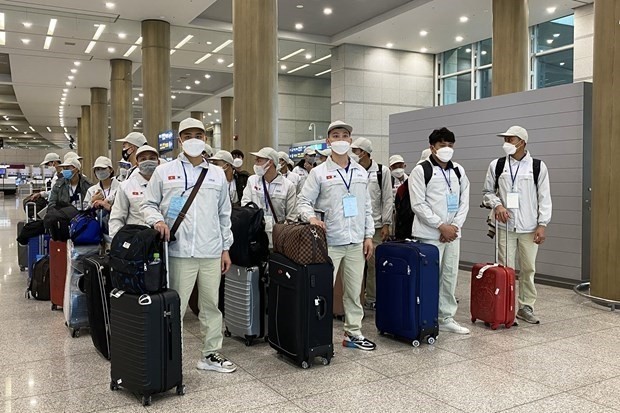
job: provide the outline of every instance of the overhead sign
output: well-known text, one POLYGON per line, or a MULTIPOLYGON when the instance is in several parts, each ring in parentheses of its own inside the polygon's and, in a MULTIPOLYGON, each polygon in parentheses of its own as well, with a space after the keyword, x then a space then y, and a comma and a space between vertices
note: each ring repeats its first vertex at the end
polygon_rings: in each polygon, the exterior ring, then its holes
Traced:
POLYGON ((159 133, 158 137, 159 151, 160 154, 174 150, 174 143, 176 134, 174 130, 169 130, 164 132, 159 133))
POLYGON ((316 150, 323 150, 328 147, 325 141, 319 142, 321 141, 311 141, 309 142, 302 142, 291 145, 289 149, 289 157, 294 161, 301 160, 304 156, 304 152, 306 148, 311 147, 316 150))

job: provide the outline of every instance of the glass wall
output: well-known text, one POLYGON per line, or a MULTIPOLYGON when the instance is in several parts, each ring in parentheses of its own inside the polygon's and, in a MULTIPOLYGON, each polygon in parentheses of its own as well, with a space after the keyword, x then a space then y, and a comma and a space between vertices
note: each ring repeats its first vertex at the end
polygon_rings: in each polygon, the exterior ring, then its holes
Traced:
POLYGON ((541 88, 571 83, 573 82, 573 60, 574 22, 574 16, 571 15, 535 26, 533 27, 532 40, 532 76, 531 89, 541 88))

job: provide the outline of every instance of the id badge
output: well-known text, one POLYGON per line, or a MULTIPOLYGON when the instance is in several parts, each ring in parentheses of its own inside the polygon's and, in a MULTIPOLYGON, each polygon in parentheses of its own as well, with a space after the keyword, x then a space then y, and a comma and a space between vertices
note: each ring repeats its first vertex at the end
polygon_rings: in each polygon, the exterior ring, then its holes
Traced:
POLYGON ((188 197, 180 196, 174 196, 171 200, 169 206, 167 216, 172 221, 176 220, 184 205, 188 197))
POLYGON ((343 197, 343 205, 344 217, 347 218, 352 217, 356 217, 358 214, 358 209, 356 197, 350 194, 343 197))
POLYGON ((265 215, 264 217, 265 223, 265 230, 268 234, 272 232, 274 223, 273 216, 269 215, 265 215))
POLYGON ((447 209, 449 213, 456 212, 458 211, 459 207, 459 195, 454 193, 448 193, 447 196, 447 209))
POLYGON ((519 193, 515 192, 509 192, 507 195, 507 208, 510 209, 519 209, 519 193))

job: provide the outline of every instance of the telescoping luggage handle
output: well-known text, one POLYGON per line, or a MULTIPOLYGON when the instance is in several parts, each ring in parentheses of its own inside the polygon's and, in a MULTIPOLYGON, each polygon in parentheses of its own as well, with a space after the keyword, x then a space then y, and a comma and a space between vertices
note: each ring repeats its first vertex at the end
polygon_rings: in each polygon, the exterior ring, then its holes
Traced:
MULTIPOLYGON (((499 253, 499 238, 498 223, 496 218, 495 221, 495 244, 494 242, 495 250, 495 260, 494 264, 484 265, 479 271, 476 277, 477 279, 481 279, 485 271, 491 268, 500 266, 498 257, 499 253)), ((507 260, 508 254, 508 221, 506 221, 506 232, 505 230, 506 236, 505 259, 506 261, 504 266, 508 266, 507 260)))

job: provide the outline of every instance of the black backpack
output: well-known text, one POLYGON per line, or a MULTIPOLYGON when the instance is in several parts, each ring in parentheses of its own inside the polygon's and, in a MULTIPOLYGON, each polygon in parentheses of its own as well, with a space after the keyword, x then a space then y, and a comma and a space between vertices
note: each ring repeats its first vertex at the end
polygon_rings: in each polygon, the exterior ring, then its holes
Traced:
MULTIPOLYGON (((497 163, 495 169, 495 185, 494 187, 496 194, 499 188, 499 177, 503 172, 505 165, 506 161, 505 157, 497 159, 497 163)), ((533 158, 533 176, 537 191, 538 189, 538 184, 541 167, 541 160, 539 159, 533 158)))
POLYGON ((45 232, 44 222, 40 220, 26 223, 18 235, 17 240, 20 245, 27 245, 30 238, 36 237, 44 234, 45 232))
POLYGON ((254 203, 250 202, 244 206, 233 206, 231 216, 232 232, 234 237, 234 241, 229 251, 230 256, 232 263, 240 266, 249 267, 259 265, 266 261, 269 256, 269 241, 265 230, 264 211, 254 203))
POLYGON ((48 255, 35 262, 33 270, 33 274, 26 292, 26 298, 34 298, 38 300, 46 301, 50 301, 50 259, 48 255))
MULTIPOLYGON (((396 194, 394 203, 395 213, 395 238, 398 240, 402 240, 411 238, 411 235, 414 218, 414 213, 411 207, 410 195, 408 188, 408 179, 401 184, 401 187, 406 187, 401 193, 400 186, 396 194)), ((424 174, 425 185, 428 185, 433 175, 433 167, 430 161, 427 160, 422 163, 424 174)), ((460 183, 461 175, 459 168, 453 168, 454 171, 460 183)))
POLYGON ((47 212, 43 220, 45 229, 54 241, 66 241, 70 239, 70 223, 73 218, 78 215, 79 211, 74 206, 70 205, 60 208, 48 208, 47 212))

